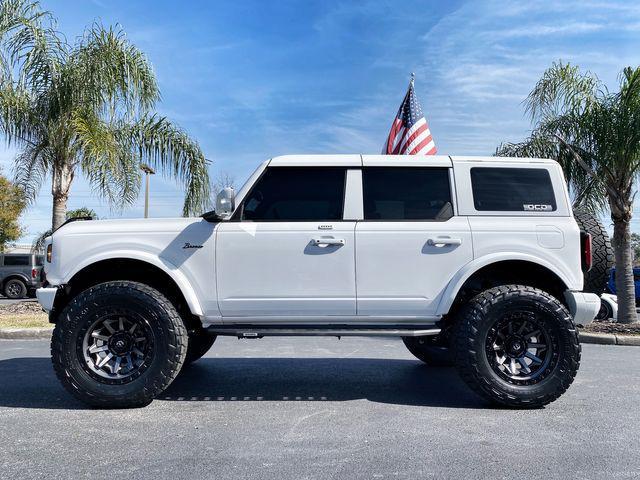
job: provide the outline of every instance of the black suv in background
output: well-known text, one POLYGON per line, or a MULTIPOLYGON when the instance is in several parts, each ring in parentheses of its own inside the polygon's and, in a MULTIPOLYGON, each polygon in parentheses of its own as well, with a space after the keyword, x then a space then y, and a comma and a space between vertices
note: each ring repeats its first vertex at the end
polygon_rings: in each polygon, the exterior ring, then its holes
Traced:
POLYGON ((12 299, 24 298, 28 296, 33 296, 35 289, 40 287, 42 283, 44 256, 30 253, 25 254, 13 253, 7 253, 5 254, 0 254, 0 292, 5 296, 12 299))

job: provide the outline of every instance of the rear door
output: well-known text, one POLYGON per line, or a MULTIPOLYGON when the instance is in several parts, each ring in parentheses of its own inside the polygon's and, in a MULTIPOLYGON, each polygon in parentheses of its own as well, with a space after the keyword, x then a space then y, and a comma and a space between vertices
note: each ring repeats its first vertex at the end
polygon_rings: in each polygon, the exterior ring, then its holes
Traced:
POLYGON ((347 168, 343 166, 298 167, 297 166, 269 166, 244 199, 232 220, 221 223, 217 229, 216 262, 219 306, 225 322, 240 322, 250 317, 252 322, 301 322, 322 316, 353 316, 356 312, 355 277, 355 221, 343 218, 347 178, 347 168))
POLYGON ((388 166, 388 162, 368 161, 365 155, 363 171, 364 220, 358 223, 356 230, 357 305, 358 316, 428 317, 435 314, 442 293, 453 276, 463 265, 472 260, 473 253, 470 228, 466 217, 457 216, 453 190, 451 162, 448 158, 442 157, 425 160, 412 159, 398 162, 398 166, 388 166))

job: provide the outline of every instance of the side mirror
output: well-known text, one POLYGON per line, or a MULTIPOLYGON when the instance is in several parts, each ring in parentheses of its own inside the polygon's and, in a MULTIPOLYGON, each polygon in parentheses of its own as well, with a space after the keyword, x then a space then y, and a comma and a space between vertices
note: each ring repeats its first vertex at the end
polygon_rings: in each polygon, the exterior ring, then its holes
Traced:
POLYGON ((216 198, 216 207, 215 209, 216 213, 222 217, 226 217, 230 215, 233 211, 235 207, 235 190, 231 187, 224 187, 218 194, 216 198))

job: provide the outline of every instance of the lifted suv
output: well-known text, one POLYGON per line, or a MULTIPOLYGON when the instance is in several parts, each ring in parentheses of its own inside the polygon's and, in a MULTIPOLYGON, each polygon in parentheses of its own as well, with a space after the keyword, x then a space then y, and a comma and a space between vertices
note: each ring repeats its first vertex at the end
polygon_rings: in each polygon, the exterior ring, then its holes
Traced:
POLYGON ((581 359, 575 324, 591 323, 601 304, 598 295, 582 291, 591 262, 591 240, 575 222, 560 165, 550 160, 435 156, 427 158, 400 156, 334 155, 277 157, 262 164, 237 194, 226 188, 218 197, 217 210, 196 218, 74 222, 63 226, 49 239, 46 274, 50 287, 38 289, 38 298, 56 325, 52 341, 53 364, 60 380, 70 392, 85 403, 103 408, 147 405, 171 383, 183 367, 204 355, 219 334, 256 339, 267 335, 400 336, 412 354, 429 364, 455 363, 466 384, 486 399, 510 407, 540 407, 558 398, 572 383, 581 359))

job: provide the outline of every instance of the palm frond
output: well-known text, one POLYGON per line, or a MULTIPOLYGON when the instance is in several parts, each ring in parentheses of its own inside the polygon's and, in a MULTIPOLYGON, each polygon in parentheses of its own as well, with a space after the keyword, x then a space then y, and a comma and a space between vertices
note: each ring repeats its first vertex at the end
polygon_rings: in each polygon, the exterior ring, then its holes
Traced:
POLYGON ((136 47, 129 42, 121 29, 111 27, 105 28, 99 24, 93 24, 85 33, 79 46, 73 51, 64 71, 61 96, 71 103, 73 108, 80 106, 91 106, 95 111, 109 116, 118 113, 124 113, 129 116, 135 115, 137 111, 145 112, 155 105, 160 96, 154 72, 146 56, 136 47))
POLYGON ((13 169, 14 177, 14 183, 23 190, 26 201, 30 203, 34 201, 40 188, 52 166, 54 161, 54 154, 46 143, 41 144, 27 145, 15 156, 13 169))
POLYGON ((546 70, 525 101, 525 110, 533 120, 544 118, 550 118, 569 111, 577 112, 582 110, 597 99, 598 93, 605 88, 598 78, 589 72, 581 73, 578 67, 560 62, 554 62, 550 68, 546 70))
POLYGON ((37 114, 33 109, 33 96, 29 91, 17 85, 13 85, 9 82, 4 83, 0 83, 0 129, 5 136, 8 144, 34 143, 38 136, 39 131, 41 127, 37 114))
POLYGON ((118 128, 94 115, 92 111, 87 110, 80 112, 74 112, 70 124, 74 131, 73 156, 81 159, 80 166, 84 176, 88 179, 95 192, 100 196, 106 199, 113 206, 118 209, 134 202, 138 196, 140 181, 140 174, 137 160, 127 148, 120 141, 118 128))
POLYGON ((3 53, 1 57, 3 71, 8 72, 15 70, 18 74, 17 83, 36 92, 41 92, 47 89, 58 73, 67 51, 66 41, 56 28, 56 22, 50 12, 41 10, 39 3, 35 1, 23 0, 3 0, 0 4, 0 43, 3 53))
POLYGON ((129 145, 130 150, 136 153, 140 161, 148 164, 165 175, 172 176, 183 182, 185 186, 185 198, 183 208, 183 215, 198 214, 205 210, 210 198, 210 182, 207 167, 208 163, 197 142, 193 140, 182 130, 164 117, 153 115, 146 115, 134 124, 122 124, 120 132, 121 142, 129 145))

